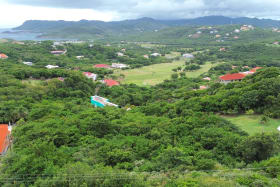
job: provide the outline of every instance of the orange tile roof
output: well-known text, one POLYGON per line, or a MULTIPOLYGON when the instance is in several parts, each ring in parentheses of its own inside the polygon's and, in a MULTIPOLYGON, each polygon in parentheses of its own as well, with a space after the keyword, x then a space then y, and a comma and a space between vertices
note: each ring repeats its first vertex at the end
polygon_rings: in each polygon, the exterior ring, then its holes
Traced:
POLYGON ((119 82, 116 81, 111 79, 108 79, 104 80, 105 84, 110 87, 119 85, 119 82))
POLYGON ((8 142, 6 140, 7 136, 11 133, 10 132, 8 129, 8 125, 4 124, 0 124, 0 154, 7 148, 8 144, 8 142))
POLYGON ((239 80, 243 79, 246 75, 239 73, 236 73, 232 74, 228 74, 220 77, 220 79, 226 81, 235 80, 239 80))
POLYGON ((0 58, 4 58, 4 59, 9 57, 5 54, 1 53, 0 56, 0 58))
POLYGON ((254 72, 254 74, 257 70, 263 68, 261 67, 256 67, 252 69, 251 68, 250 72, 254 72))

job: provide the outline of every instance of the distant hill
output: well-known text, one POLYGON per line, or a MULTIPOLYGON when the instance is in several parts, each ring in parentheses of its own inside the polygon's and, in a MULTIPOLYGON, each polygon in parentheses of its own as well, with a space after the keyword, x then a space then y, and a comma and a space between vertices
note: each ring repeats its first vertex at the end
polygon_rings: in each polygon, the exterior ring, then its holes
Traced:
POLYGON ((120 36, 130 34, 137 34, 147 32, 160 30, 170 28, 186 26, 190 26, 207 25, 212 26, 238 24, 245 24, 252 25, 258 27, 280 27, 280 21, 268 19, 246 18, 247 17, 239 18, 232 18, 221 16, 207 16, 209 17, 204 17, 192 19, 170 20, 157 20, 150 18, 143 18, 134 20, 114 21, 112 22, 94 21, 83 20, 79 21, 50 21, 30 20, 25 22, 20 26, 13 29, 16 30, 25 30, 33 32, 38 32, 43 33, 41 37, 53 37, 80 38, 87 39, 99 37, 100 38, 108 36, 120 36))

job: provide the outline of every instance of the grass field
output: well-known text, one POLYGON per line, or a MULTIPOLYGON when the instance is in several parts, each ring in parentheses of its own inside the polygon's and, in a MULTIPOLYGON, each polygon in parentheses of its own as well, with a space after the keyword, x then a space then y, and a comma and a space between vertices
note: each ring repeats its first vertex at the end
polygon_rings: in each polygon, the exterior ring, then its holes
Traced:
POLYGON ((41 80, 32 79, 28 79, 26 80, 22 80, 22 83, 24 84, 33 85, 31 86, 36 86, 42 84, 43 81, 41 80))
MULTIPOLYGON (((125 83, 134 83, 140 86, 144 86, 155 85, 162 82, 167 79, 170 79, 171 76, 174 72, 171 70, 178 67, 184 65, 184 60, 179 60, 181 61, 175 61, 172 63, 165 63, 142 67, 137 69, 123 70, 125 71, 121 70, 115 71, 114 75, 119 76, 120 74, 124 74, 125 75, 125 79, 120 82, 125 83)), ((208 71, 212 66, 213 65, 209 62, 202 66, 200 70, 192 72, 186 72, 186 76, 192 78, 197 77, 203 73, 208 71)))
POLYGON ((246 132, 251 135, 258 133, 265 132, 278 132, 277 129, 278 126, 280 126, 280 120, 274 119, 270 119, 270 121, 266 124, 261 124, 260 121, 261 116, 259 115, 241 115, 237 116, 221 116, 224 118, 228 120, 239 127, 246 132))

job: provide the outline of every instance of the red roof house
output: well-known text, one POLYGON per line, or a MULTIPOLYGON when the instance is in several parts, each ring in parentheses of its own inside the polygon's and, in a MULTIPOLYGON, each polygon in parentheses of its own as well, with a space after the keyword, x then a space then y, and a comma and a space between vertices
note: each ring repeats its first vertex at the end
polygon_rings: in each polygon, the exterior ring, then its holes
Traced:
POLYGON ((116 81, 111 79, 107 79, 103 81, 105 82, 104 83, 108 86, 110 87, 119 85, 119 82, 116 81))
POLYGON ((257 70, 263 68, 261 67, 256 67, 252 69, 249 71, 255 73, 257 70))
POLYGON ((111 66, 106 64, 97 64, 93 66, 96 68, 111 68, 111 66))
POLYGON ((9 140, 9 136, 11 132, 10 132, 7 124, 0 124, 0 155, 3 155, 7 150, 9 146, 10 141, 9 140))
POLYGON ((7 59, 9 57, 5 54, 1 53, 0 55, 0 59, 7 59))
POLYGON ((235 73, 233 74, 227 74, 223 76, 220 76, 220 80, 222 83, 226 83, 226 84, 230 82, 239 81, 240 81, 247 76, 241 73, 235 73))

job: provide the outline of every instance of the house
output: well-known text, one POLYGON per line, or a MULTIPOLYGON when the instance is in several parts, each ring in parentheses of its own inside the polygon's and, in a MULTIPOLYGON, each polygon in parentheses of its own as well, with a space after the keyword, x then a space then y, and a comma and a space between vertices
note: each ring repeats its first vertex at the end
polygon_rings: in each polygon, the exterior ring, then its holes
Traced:
POLYGON ((7 59, 9 57, 5 54, 1 53, 0 55, 0 59, 7 59))
POLYGON ((232 66, 232 69, 234 69, 238 67, 239 66, 232 66))
POLYGON ((239 29, 235 29, 234 32, 236 33, 240 33, 240 30, 239 29))
POLYGON ((236 73, 232 74, 228 74, 223 76, 219 76, 221 77, 219 78, 221 83, 227 84, 231 82, 233 82, 240 81, 246 77, 246 75, 241 73, 236 73))
POLYGON ((208 88, 207 86, 202 85, 202 87, 201 85, 199 89, 201 90, 204 90, 208 88))
POLYGON ((126 49, 124 48, 120 50, 123 52, 126 52, 126 49))
POLYGON ((221 35, 217 35, 214 37, 219 38, 221 37, 221 35))
POLYGON ((149 59, 149 55, 143 55, 144 58, 149 59))
POLYGON ((30 66, 34 65, 33 64, 32 62, 23 62, 23 64, 30 66))
POLYGON ((158 53, 154 53, 150 55, 152 56, 157 57, 162 55, 158 53))
POLYGON ((119 68, 120 69, 130 67, 128 65, 124 64, 116 63, 112 63, 111 67, 114 68, 119 68))
POLYGON ((96 74, 89 72, 83 72, 83 75, 87 76, 86 77, 95 81, 97 78, 97 74, 96 74))
POLYGON ((182 58, 192 59, 195 57, 193 56, 195 55, 191 54, 186 53, 186 54, 181 55, 184 57, 182 58))
POLYGON ((239 37, 238 36, 234 36, 234 39, 239 39, 239 37))
POLYGON ((50 65, 46 65, 48 66, 44 66, 48 69, 52 69, 59 68, 59 66, 50 65))
POLYGON ((120 83, 116 81, 111 79, 106 79, 102 82, 105 84, 109 87, 116 86, 120 85, 118 84, 120 83))
POLYGON ((279 45, 279 42, 277 41, 272 44, 276 45, 279 45))
POLYGON ((64 82, 65 78, 61 77, 58 77, 57 79, 62 82, 64 82))
POLYGON ((211 81, 211 78, 210 77, 207 77, 203 78, 203 80, 211 81))
POLYGON ((57 55, 66 54, 67 51, 65 50, 66 51, 58 50, 56 51, 51 51, 51 54, 57 55))
POLYGON ((115 104, 110 102, 109 101, 108 99, 98 96, 91 96, 91 104, 95 106, 96 107, 100 107, 102 108, 106 106, 112 106, 117 107, 119 106, 115 104))
POLYGON ((251 68, 250 72, 255 73, 257 73, 255 72, 259 69, 262 69, 262 67, 256 67, 252 69, 251 68))
POLYGON ((11 130, 7 124, 0 124, 0 155, 4 155, 8 149, 10 145, 10 138, 11 130))
POLYGON ((225 51, 226 51, 226 48, 220 48, 220 52, 225 51))
POLYGON ((77 59, 81 59, 85 57, 83 56, 76 56, 77 59))
POLYGON ((94 68, 107 68, 107 69, 111 68, 111 66, 106 64, 98 64, 94 65, 94 68))
POLYGON ((117 54, 118 57, 123 57, 125 55, 123 53, 119 52, 117 54))

